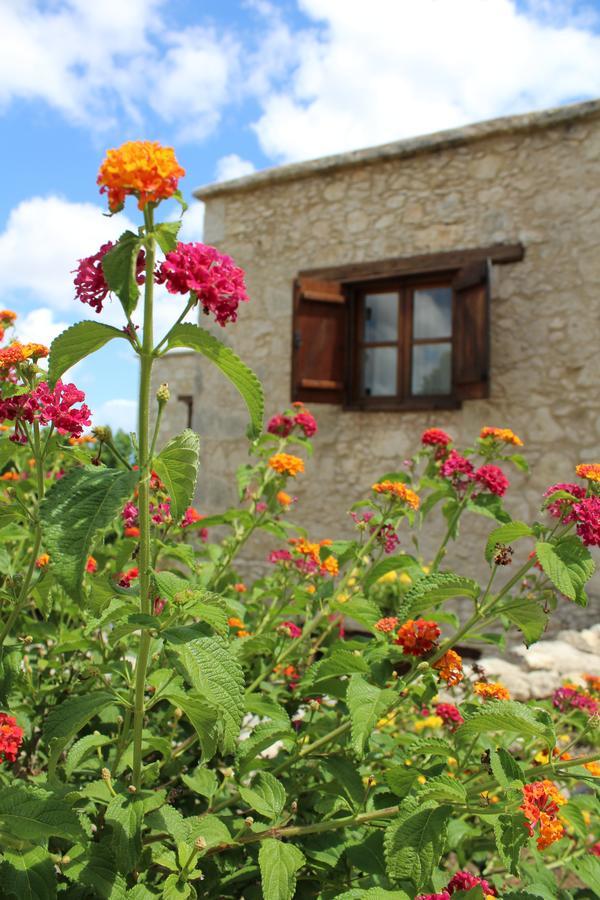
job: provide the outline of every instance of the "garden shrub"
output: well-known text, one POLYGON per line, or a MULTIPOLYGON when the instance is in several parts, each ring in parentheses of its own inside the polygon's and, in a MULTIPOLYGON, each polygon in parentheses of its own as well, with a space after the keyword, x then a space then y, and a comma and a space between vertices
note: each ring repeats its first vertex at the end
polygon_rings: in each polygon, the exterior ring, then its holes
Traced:
MULTIPOLYGON (((197 307, 223 327, 236 320, 239 304, 248 300, 243 272, 215 248, 178 242, 179 221, 154 219, 162 201, 183 201, 177 185, 183 173, 172 150, 140 141, 109 151, 97 178, 114 214, 134 195, 144 223, 78 263, 75 295, 100 313, 110 294, 119 299, 125 319, 122 331, 95 319, 69 327, 50 347, 8 339, 1 350, 0 563, 3 616, 0 634, 0 774, 1 896, 21 898, 260 898, 282 900, 297 898, 582 898, 600 895, 600 847, 597 830, 599 679, 591 675, 538 702, 520 703, 476 666, 463 664, 459 648, 522 639, 527 645, 541 638, 556 603, 586 605, 585 585, 595 568, 588 547, 600 545, 600 464, 581 464, 571 481, 547 488, 539 522, 514 521, 504 505, 510 467, 526 468, 519 438, 508 428, 484 427, 471 447, 460 447, 440 428, 426 430, 414 455, 380 478, 349 510, 352 538, 317 540, 296 523, 295 483, 309 475, 311 444, 318 422, 300 403, 273 417, 263 432, 263 393, 254 373, 212 333, 183 320, 197 307), (248 407, 249 461, 238 472, 239 505, 205 518, 192 505, 200 456, 198 436, 189 429, 162 444, 159 424, 170 395, 166 384, 150 397, 152 363, 178 346, 194 350, 232 382, 248 407), (61 379, 72 366, 111 341, 125 342, 140 359, 139 424, 133 439, 92 423, 82 391, 61 379), (446 551, 464 516, 480 516, 489 575, 483 584, 446 567, 446 551), (265 532, 273 544, 259 578, 245 580, 235 560, 255 532, 265 532), (154 337, 153 293, 156 282, 172 294, 174 324, 165 336, 154 337), (418 536, 440 509, 446 526, 433 560, 420 558, 418 536), (452 610, 457 597, 472 610, 463 621, 452 610)), ((2 311, 1 328, 10 333, 16 315, 2 311)))

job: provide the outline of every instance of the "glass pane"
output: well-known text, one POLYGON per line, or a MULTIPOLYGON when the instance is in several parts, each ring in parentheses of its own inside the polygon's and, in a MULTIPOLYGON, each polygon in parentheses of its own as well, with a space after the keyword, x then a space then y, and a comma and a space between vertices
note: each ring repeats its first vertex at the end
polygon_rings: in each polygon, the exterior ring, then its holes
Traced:
POLYGON ((363 391, 366 396, 394 396, 397 392, 397 347, 392 347, 365 348, 363 359, 363 391))
POLYGON ((450 337, 451 331, 452 290, 448 287, 441 287, 414 291, 413 320, 413 338, 420 339, 450 337))
POLYGON ((412 394, 417 396, 442 395, 447 395, 451 393, 451 343, 441 343, 439 344, 425 344, 413 346, 412 364, 412 394))
POLYGON ((364 333, 364 341, 369 342, 375 342, 396 341, 398 337, 398 293, 383 293, 381 294, 369 294, 365 296, 364 333))

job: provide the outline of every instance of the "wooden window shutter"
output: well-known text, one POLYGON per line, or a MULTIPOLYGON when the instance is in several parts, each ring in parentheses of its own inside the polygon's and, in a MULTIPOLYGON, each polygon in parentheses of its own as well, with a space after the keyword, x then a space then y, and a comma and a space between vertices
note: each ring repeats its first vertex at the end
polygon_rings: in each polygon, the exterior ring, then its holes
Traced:
POLYGON ((342 403, 344 399, 347 322, 348 318, 347 303, 341 285, 336 282, 299 278, 294 285, 292 380, 292 400, 310 403, 342 403))
POLYGON ((480 399, 489 397, 490 340, 490 288, 491 262, 486 259, 467 265, 457 273, 453 281, 454 297, 453 331, 454 335, 453 358, 453 375, 454 389, 457 399, 480 399))

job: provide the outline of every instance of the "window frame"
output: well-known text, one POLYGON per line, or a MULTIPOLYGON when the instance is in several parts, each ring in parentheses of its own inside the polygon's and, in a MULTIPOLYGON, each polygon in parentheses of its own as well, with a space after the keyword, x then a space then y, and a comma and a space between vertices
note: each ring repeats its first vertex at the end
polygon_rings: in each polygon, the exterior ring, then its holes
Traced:
POLYGON ((443 395, 411 395, 412 371, 412 348, 418 344, 452 343, 451 372, 456 348, 455 296, 453 286, 456 268, 444 271, 414 273, 367 279, 344 285, 349 305, 347 392, 344 408, 348 410, 392 411, 412 411, 438 409, 458 409, 462 403, 457 397, 453 378, 451 373, 451 391, 443 395), (446 287, 452 291, 452 325, 450 338, 418 339, 413 338, 414 291, 429 287, 446 287), (362 396, 362 363, 365 346, 394 346, 398 347, 397 372, 397 394, 388 396, 362 396), (399 313, 399 333, 396 342, 365 342, 362 338, 364 323, 364 297, 370 293, 393 293, 398 293, 399 313), (403 329, 401 323, 407 323, 403 329))

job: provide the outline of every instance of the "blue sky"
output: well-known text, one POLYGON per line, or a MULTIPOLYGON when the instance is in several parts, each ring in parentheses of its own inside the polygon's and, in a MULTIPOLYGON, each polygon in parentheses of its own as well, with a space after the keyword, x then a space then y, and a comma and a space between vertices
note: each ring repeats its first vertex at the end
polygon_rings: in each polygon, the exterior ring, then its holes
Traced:
MULTIPOLYGON (((172 145, 188 174, 181 187, 190 200, 193 187, 274 165, 362 147, 476 121, 600 96, 600 0, 590 3, 562 0, 155 0, 153 0, 0 0, 0 31, 4 40, 0 63, 0 130, 3 178, 0 196, 0 305, 19 312, 19 337, 48 342, 67 325, 95 314, 74 299, 70 272, 79 257, 94 253, 105 240, 113 238, 137 216, 132 203, 122 215, 108 220, 94 180, 105 148, 141 137, 172 145)), ((111 347, 73 369, 70 377, 86 392, 96 421, 133 429, 137 371, 124 345, 120 352, 111 347)), ((202 207, 194 201, 184 219, 183 238, 202 240, 202 207)), ((158 323, 166 324, 178 301, 161 298, 158 323)), ((114 324, 121 322, 115 301, 101 318, 114 324)))

